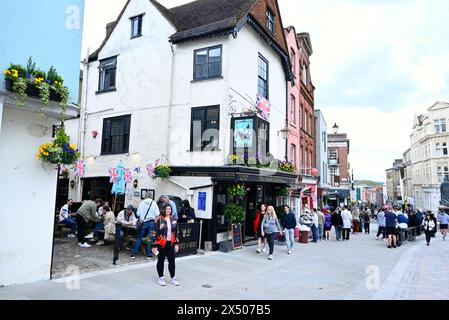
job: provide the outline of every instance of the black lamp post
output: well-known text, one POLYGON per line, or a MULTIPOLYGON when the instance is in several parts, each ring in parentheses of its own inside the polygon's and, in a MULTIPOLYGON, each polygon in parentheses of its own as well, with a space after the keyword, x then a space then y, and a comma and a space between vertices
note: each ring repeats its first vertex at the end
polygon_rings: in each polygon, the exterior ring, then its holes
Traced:
POLYGON ((337 134, 338 132, 339 126, 335 123, 333 127, 332 126, 334 134, 337 134))

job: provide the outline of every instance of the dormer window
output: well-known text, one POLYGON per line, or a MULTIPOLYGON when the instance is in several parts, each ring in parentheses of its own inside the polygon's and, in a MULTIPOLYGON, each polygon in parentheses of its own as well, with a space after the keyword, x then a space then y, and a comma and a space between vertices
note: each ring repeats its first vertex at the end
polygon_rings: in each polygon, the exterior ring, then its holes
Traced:
POLYGON ((272 33, 274 33, 274 28, 275 30, 274 24, 275 26, 274 14, 271 10, 267 8, 266 17, 267 15, 267 26, 268 30, 272 33))
POLYGON ((142 28, 143 14, 130 18, 131 22, 131 39, 142 36, 142 28))

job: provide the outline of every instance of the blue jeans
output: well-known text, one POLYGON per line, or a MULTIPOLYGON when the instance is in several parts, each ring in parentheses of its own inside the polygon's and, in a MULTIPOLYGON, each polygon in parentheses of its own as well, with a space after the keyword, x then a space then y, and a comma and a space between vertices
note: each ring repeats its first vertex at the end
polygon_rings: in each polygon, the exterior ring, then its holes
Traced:
MULTIPOLYGON (((148 235, 151 235, 151 232, 153 228, 154 221, 148 221, 143 223, 139 234, 138 234, 134 248, 131 254, 131 256, 135 256, 137 252, 137 251, 140 247, 142 240, 142 238, 148 235)), ((147 243, 145 247, 147 257, 151 257, 151 247, 149 243, 147 243)))
POLYGON ((294 243, 294 229, 284 229, 285 238, 288 251, 289 249, 290 251, 293 247, 294 243))
POLYGON ((323 239, 324 237, 324 226, 323 224, 319 224, 318 227, 319 235, 319 239, 323 239))
POLYGON ((318 239, 318 228, 314 225, 316 224, 312 224, 312 228, 313 240, 315 243, 318 239))
POLYGON ((341 227, 337 226, 334 226, 335 230, 336 236, 337 241, 340 241, 342 237, 342 232, 341 227))
POLYGON ((103 230, 104 232, 104 224, 102 223, 97 223, 94 228, 93 230, 93 234, 96 239, 98 232, 98 230, 103 230))
POLYGON ((77 226, 76 219, 74 218, 67 218, 58 223, 66 225, 71 229, 70 233, 73 234, 77 233, 76 232, 76 228, 77 226))

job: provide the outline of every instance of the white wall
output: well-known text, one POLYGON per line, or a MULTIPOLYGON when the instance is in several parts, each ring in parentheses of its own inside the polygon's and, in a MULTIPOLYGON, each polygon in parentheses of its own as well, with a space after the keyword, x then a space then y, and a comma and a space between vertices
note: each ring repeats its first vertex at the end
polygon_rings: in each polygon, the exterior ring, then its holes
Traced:
POLYGON ((14 110, 6 107, 3 111, 0 139, 0 165, 4 178, 0 188, 0 201, 2 205, 0 211, 0 232, 2 241, 0 243, 0 285, 7 285, 31 282, 49 279, 52 247, 53 226, 55 215, 55 200, 57 176, 57 172, 53 166, 42 163, 36 156, 40 145, 51 141, 52 124, 56 124, 57 120, 29 112, 14 110))
POLYGON ((327 145, 327 125, 324 118, 323 113, 319 110, 315 110, 315 116, 317 120, 316 123, 316 158, 317 168, 319 172, 320 178, 321 176, 320 183, 320 187, 327 187, 328 183, 328 178, 329 172, 327 162, 328 164, 327 145), (323 140, 323 135, 326 140, 325 144, 323 140))

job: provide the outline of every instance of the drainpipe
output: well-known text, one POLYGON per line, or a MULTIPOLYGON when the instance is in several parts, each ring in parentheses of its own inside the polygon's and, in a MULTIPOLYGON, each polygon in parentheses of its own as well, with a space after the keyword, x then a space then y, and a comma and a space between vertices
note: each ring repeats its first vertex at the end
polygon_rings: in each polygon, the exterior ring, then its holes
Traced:
MULTIPOLYGON (((84 160, 85 139, 87 123, 87 97, 88 87, 89 57, 90 49, 88 47, 86 57, 83 62, 83 72, 82 95, 80 113, 80 128, 78 137, 80 154, 80 159, 84 160)), ((78 188, 77 193, 77 200, 82 202, 82 189, 81 178, 79 178, 78 188)))
POLYGON ((173 93, 174 63, 174 56, 175 52, 174 51, 173 45, 174 44, 170 43, 170 47, 172 54, 171 61, 170 78, 171 76, 170 83, 170 90, 168 110, 168 124, 167 135, 166 144, 167 160, 169 164, 170 162, 170 142, 169 144, 171 125, 171 112, 173 97, 173 93))

